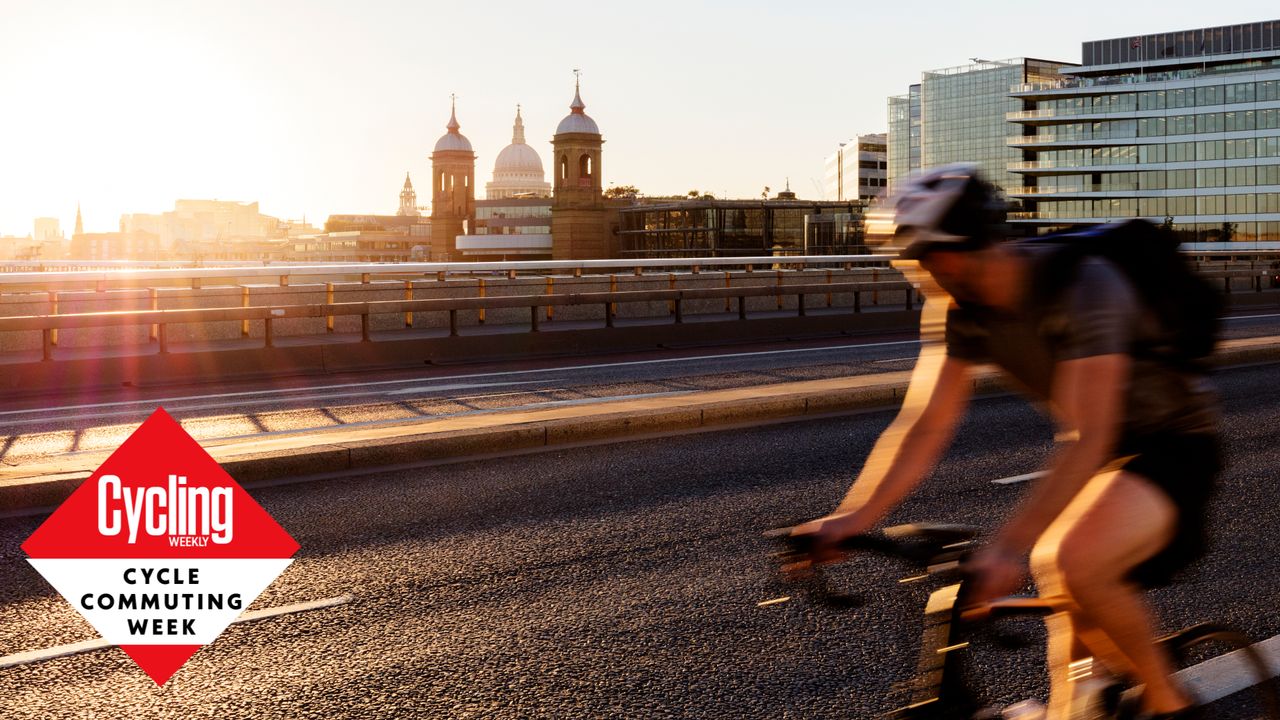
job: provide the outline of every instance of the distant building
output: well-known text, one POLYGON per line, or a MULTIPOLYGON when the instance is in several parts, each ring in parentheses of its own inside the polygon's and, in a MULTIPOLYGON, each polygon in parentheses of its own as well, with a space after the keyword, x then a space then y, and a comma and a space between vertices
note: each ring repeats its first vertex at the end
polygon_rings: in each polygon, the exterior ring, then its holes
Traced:
POLYGON ((907 95, 888 98, 889 125, 887 179, 890 190, 912 172, 957 162, 975 162, 986 177, 1002 189, 1021 187, 1022 179, 1009 170, 1010 163, 1021 160, 1022 152, 1008 142, 1021 131, 1005 116, 1022 109, 1022 102, 1009 96, 1010 87, 1027 83, 1053 82, 1060 78, 1059 71, 1071 64, 1057 61, 1019 58, 999 61, 975 60, 972 64, 923 72, 919 85, 912 85, 907 95))
POLYGON ((49 241, 59 242, 63 240, 64 236, 60 228, 60 222, 58 218, 46 217, 35 218, 33 222, 34 230, 32 237, 38 243, 51 242, 49 241))
POLYGON ((711 257, 836 254, 861 254, 866 252, 863 233, 864 201, 810 201, 794 199, 794 193, 787 192, 772 200, 738 200, 698 199, 643 202, 620 210, 620 257, 711 257))
POLYGON ((127 233, 147 233, 157 236, 161 254, 174 257, 191 257, 212 250, 216 252, 219 245, 263 241, 280 235, 280 219, 261 214, 257 202, 187 199, 176 200, 173 211, 156 214, 137 213, 122 215, 120 221, 120 231, 127 233))
POLYGON ((398 216, 418 218, 421 214, 416 203, 416 193, 412 185, 408 172, 406 172, 406 176, 403 188, 400 195, 400 206, 397 212, 398 216))
POLYGON ((887 185, 887 134, 874 134, 860 135, 840 145, 836 152, 826 158, 824 178, 825 199, 840 201, 855 199, 867 201, 884 196, 887 185))
POLYGON ((167 255, 162 252, 159 236, 154 233, 138 230, 98 233, 80 233, 73 236, 68 254, 70 259, 97 261, 142 260, 155 260, 166 259, 167 255))

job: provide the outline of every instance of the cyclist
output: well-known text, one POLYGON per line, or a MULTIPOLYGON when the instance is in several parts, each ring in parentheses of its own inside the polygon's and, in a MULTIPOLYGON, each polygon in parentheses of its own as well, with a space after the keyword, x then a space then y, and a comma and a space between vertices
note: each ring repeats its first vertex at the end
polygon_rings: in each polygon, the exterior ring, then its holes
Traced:
POLYGON ((1056 299, 1037 296, 1037 279, 1053 256, 1053 243, 1001 242, 1004 203, 971 165, 954 165, 931 171, 910 181, 894 202, 895 246, 948 295, 943 348, 924 342, 901 412, 876 443, 848 493, 831 514, 798 527, 794 532, 815 534, 818 561, 836 560, 835 543, 874 526, 929 473, 948 443, 971 393, 971 368, 993 362, 1046 409, 1059 426, 1055 456, 1015 513, 970 561, 974 606, 1017 590, 1030 570, 1042 595, 1064 598, 1072 610, 1049 618, 1050 720, 1063 720, 1071 715, 1071 663, 1092 656, 1111 672, 1126 674, 1144 685, 1140 711, 1152 718, 1185 718, 1193 701, 1170 677, 1172 662, 1155 646, 1152 621, 1140 588, 1161 585, 1202 553, 1205 506, 1219 467, 1217 399, 1198 374, 1132 352, 1132 347, 1160 336, 1160 324, 1115 263, 1093 256, 1081 260, 1073 280, 1056 299))

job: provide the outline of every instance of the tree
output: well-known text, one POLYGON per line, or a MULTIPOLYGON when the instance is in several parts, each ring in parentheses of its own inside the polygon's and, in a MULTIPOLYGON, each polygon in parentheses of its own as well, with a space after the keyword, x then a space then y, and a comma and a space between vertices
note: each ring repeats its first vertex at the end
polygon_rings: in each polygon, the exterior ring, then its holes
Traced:
POLYGON ((630 197, 634 198, 640 194, 639 190, 634 185, 614 185, 604 191, 603 196, 607 198, 625 198, 630 197))
POLYGON ((761 194, 762 199, 767 199, 771 189, 769 186, 765 186, 761 194))
POLYGON ((1222 225, 1220 240, 1222 242, 1231 242, 1234 237, 1236 225, 1235 223, 1225 222, 1222 225))

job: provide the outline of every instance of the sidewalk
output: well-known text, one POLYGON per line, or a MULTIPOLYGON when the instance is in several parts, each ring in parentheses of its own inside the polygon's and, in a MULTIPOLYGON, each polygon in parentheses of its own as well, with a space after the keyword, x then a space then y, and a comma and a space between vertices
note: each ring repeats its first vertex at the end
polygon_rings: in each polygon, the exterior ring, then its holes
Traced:
MULTIPOLYGON (((651 434, 666 433, 789 418, 795 419, 866 408, 891 407, 904 395, 910 372, 900 371, 876 374, 535 409, 494 412, 368 428, 344 428, 206 443, 205 448, 240 483, 357 470, 369 470, 421 462, 651 434)), ((56 505, 66 497, 106 459, 110 452, 96 452, 0 468, 0 512, 56 505)), ((1213 361, 1218 366, 1280 361, 1280 336, 1225 341, 1213 361)), ((985 369, 975 379, 976 393, 1003 392, 1004 388, 997 373, 985 369)))

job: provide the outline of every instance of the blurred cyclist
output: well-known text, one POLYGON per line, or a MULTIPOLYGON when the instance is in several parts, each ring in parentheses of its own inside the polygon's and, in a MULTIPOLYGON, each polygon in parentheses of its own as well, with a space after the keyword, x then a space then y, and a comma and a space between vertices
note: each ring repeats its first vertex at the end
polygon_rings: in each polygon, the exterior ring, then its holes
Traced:
POLYGON ((834 512, 795 529, 818 536, 819 560, 833 560, 838 540, 870 530, 929 473, 948 444, 972 391, 971 368, 992 362, 1050 413, 1059 426, 1057 452, 1016 513, 970 561, 974 605, 1014 592, 1032 572, 1042 595, 1066 598, 1072 611, 1049 618, 1050 720, 1069 718, 1072 699, 1071 663, 1092 656, 1113 673, 1124 673, 1145 685, 1140 709, 1151 718, 1184 717, 1193 701, 1170 677, 1171 661, 1154 645, 1152 621, 1140 589, 1162 584, 1202 553, 1205 506, 1219 467, 1216 399, 1197 374, 1132 350, 1158 343, 1163 329, 1117 265, 1099 256, 1083 257, 1062 294, 1045 298, 1041 281, 1055 254, 1053 242, 1001 242, 1004 203, 972 166, 956 164, 911 179, 894 203, 895 242, 902 260, 913 261, 946 293, 944 348, 924 342, 901 412, 875 445, 855 482, 834 512))

